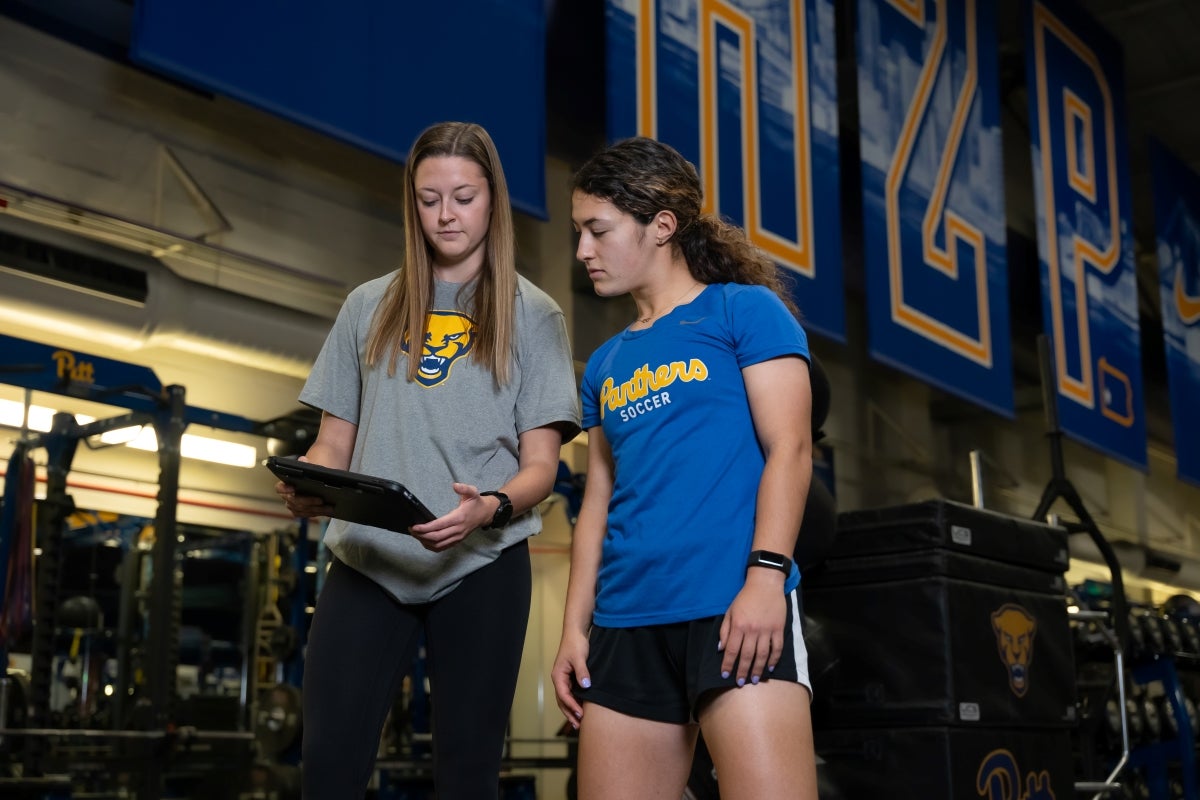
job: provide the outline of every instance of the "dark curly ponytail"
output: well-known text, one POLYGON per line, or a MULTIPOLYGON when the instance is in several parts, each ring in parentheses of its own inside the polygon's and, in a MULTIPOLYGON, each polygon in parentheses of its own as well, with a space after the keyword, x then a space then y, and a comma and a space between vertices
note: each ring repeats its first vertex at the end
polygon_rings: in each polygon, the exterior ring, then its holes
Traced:
POLYGON ((574 176, 573 189, 609 202, 643 224, 649 223, 659 211, 668 210, 676 216, 677 228, 671 244, 679 248, 693 277, 704 283, 732 283, 762 285, 772 290, 795 315, 800 316, 779 270, 769 257, 750 242, 743 229, 713 215, 701 213, 703 193, 699 176, 694 166, 669 145, 646 137, 636 137, 617 142, 589 159, 574 176))

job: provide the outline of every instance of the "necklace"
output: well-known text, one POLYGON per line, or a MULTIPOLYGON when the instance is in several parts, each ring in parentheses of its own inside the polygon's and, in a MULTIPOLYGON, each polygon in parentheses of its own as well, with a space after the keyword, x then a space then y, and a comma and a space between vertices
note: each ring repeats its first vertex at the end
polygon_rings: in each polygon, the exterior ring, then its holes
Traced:
POLYGON ((696 288, 703 285, 694 281, 692 285, 672 303, 661 311, 642 317, 637 318, 637 323, 644 324, 668 313, 682 303, 685 298, 696 288))

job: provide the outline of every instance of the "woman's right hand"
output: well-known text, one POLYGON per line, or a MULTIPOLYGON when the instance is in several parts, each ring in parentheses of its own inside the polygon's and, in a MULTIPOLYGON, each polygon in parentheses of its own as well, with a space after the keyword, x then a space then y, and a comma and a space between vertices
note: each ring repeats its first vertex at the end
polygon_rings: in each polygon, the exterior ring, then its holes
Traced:
MULTIPOLYGON (((281 480, 275 484, 275 491, 280 496, 288 510, 296 517, 310 518, 320 516, 329 516, 333 511, 332 506, 327 505, 321 498, 311 495, 297 494, 294 486, 281 480)), ((308 458, 301 455, 297 460, 307 462, 308 458)))
POLYGON ((574 729, 578 730, 583 714, 582 706, 574 695, 576 686, 585 690, 590 688, 590 677, 587 667, 587 660, 589 645, 586 634, 570 633, 563 636, 551 673, 556 695, 557 705, 574 729))

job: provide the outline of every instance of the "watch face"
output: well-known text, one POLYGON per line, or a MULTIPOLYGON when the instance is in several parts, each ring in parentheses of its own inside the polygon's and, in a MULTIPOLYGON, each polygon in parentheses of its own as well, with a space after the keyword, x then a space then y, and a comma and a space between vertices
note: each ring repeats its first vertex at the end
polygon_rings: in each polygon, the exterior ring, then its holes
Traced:
POLYGON ((791 574, 792 562, 788 557, 781 554, 764 551, 753 551, 750 555, 747 566, 767 567, 791 574))
POLYGON ((494 519, 493 524, 497 526, 501 526, 507 524, 511 519, 513 508, 510 501, 507 498, 501 497, 501 504, 498 508, 494 519))

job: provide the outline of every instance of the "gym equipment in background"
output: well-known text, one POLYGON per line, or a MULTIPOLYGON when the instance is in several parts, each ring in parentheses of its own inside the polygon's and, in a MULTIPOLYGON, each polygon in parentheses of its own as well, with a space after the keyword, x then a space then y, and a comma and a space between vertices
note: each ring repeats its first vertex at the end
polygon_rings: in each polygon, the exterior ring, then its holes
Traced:
POLYGON ((836 541, 823 565, 805 577, 806 613, 822 624, 837 662, 814 682, 814 725, 817 750, 834 785, 846 798, 901 796, 936 800, 985 795, 989 781, 1011 780, 1023 788, 1031 777, 1062 798, 1073 794, 1072 729, 1075 724, 1075 671, 1063 576, 1069 563, 1064 529, 941 499, 910 505, 840 514, 836 541))

